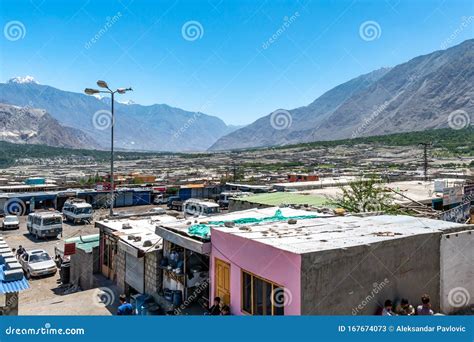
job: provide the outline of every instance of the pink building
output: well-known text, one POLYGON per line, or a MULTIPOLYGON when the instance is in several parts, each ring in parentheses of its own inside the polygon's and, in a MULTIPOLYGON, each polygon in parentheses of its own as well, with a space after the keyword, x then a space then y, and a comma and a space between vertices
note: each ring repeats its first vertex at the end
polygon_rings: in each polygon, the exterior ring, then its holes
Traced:
MULTIPOLYGON (((453 286, 465 286, 470 281, 457 277, 444 277, 441 266, 453 258, 446 256, 452 252, 440 253, 443 249, 439 241, 449 241, 449 233, 456 236, 465 230, 468 237, 474 226, 408 216, 379 215, 366 217, 350 216, 299 218, 292 222, 285 220, 254 223, 241 223, 212 226, 211 234, 212 238, 210 260, 210 297, 218 296, 230 307, 232 315, 370 315, 377 314, 381 304, 388 298, 396 302, 405 297, 413 304, 418 304, 422 293, 430 294, 434 311, 443 310, 442 301, 453 286)), ((221 216, 220 220, 229 221, 244 217, 272 217, 278 208, 267 208, 242 211, 221 216)), ((284 217, 304 216, 319 213, 282 208, 281 213, 284 217)), ((456 263, 456 268, 469 269, 469 264, 464 261, 456 263)))

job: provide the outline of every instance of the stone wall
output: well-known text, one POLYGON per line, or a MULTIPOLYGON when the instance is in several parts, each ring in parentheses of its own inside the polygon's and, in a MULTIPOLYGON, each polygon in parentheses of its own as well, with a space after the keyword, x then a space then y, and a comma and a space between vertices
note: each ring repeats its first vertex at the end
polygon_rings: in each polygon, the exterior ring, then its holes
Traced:
POLYGON ((119 248, 118 248, 116 253, 114 259, 115 280, 119 291, 121 293, 125 293, 126 286, 125 285, 125 275, 126 259, 125 251, 119 248))
POLYGON ((163 276, 163 272, 159 267, 162 256, 162 249, 160 249, 152 252, 148 252, 145 256, 145 293, 151 295, 156 295, 162 288, 163 276))

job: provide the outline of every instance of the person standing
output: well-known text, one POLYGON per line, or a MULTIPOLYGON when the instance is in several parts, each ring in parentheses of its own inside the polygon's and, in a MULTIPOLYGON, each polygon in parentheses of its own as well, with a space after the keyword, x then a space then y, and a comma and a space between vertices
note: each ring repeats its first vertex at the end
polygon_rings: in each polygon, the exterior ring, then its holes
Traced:
POLYGON ((133 308, 131 304, 126 301, 126 297, 125 294, 123 294, 119 296, 120 304, 117 311, 117 315, 133 315, 133 308))

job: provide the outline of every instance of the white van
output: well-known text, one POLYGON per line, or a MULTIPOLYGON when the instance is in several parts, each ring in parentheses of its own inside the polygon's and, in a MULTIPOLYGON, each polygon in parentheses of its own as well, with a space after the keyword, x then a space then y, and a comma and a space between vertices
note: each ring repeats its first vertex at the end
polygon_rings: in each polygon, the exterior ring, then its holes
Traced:
POLYGON ((183 210, 185 215, 200 216, 209 216, 220 213, 220 207, 218 203, 213 202, 196 199, 189 199, 184 202, 183 210))
POLYGON ((62 212, 67 221, 71 221, 74 223, 86 222, 90 223, 92 219, 93 215, 92 206, 84 200, 80 199, 70 199, 65 202, 63 207, 62 212))
POLYGON ((38 239, 40 237, 46 238, 47 237, 57 237, 60 233, 62 236, 62 223, 63 217, 61 213, 57 211, 51 211, 46 210, 34 212, 29 214, 27 220, 27 228, 29 233, 33 235, 38 239))

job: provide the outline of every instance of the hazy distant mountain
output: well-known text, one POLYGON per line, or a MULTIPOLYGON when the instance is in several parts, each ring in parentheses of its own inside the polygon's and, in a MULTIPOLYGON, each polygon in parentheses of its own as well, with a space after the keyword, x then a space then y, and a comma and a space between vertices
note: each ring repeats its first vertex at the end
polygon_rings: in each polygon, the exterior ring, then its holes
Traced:
POLYGON ((98 144, 92 139, 81 131, 73 128, 62 126, 44 110, 35 109, 26 107, 13 106, 0 103, 0 140, 15 143, 39 144, 59 147, 86 148, 97 148, 98 144))
MULTIPOLYGON (((116 120, 115 129, 116 147, 124 149, 164 151, 194 151, 205 150, 209 147, 220 137, 232 131, 221 119, 201 113, 190 112, 163 104, 144 106, 129 101, 125 103, 116 102, 115 110, 116 120)), ((104 148, 108 148, 110 141, 110 99, 106 98, 101 99, 83 94, 64 91, 48 86, 39 84, 30 77, 18 77, 5 83, 0 83, 0 103, 44 109, 62 124, 79 129, 96 140, 104 148)))
POLYGON ((468 123, 474 124, 474 40, 469 40, 452 48, 417 57, 407 62, 389 69, 383 69, 358 77, 328 91, 308 106, 286 111, 280 110, 259 119, 253 123, 221 138, 209 150, 220 150, 279 145, 324 140, 332 140, 362 136, 382 135, 391 133, 417 131, 435 128, 448 127, 450 119, 455 127, 468 123))

